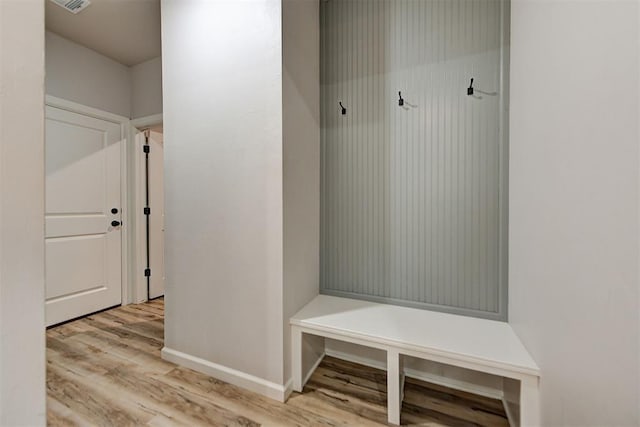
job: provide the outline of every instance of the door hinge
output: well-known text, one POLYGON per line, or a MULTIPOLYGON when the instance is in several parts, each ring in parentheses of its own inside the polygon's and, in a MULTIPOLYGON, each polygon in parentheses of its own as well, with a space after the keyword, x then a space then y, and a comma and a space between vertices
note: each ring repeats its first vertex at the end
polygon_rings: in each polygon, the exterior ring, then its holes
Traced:
POLYGON ((144 273, 145 277, 150 277, 151 275, 151 269, 147 268, 148 269, 145 269, 144 273))
POLYGON ((145 153, 149 153, 150 151, 150 146, 146 144, 144 145, 143 146, 143 152, 145 153))
POLYGON ((144 210, 144 215, 150 215, 151 211, 150 207, 145 207, 144 210))

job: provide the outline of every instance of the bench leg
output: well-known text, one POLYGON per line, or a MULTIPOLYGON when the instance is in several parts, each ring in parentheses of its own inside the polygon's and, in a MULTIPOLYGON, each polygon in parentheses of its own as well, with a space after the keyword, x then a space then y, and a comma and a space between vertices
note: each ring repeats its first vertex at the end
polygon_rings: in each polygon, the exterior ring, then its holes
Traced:
POLYGON ((401 389, 402 381, 402 371, 400 361, 400 354, 395 350, 391 349, 387 351, 387 398, 388 422, 392 424, 399 425, 400 423, 400 416, 402 404, 402 393, 401 389))
POLYGON ((292 352, 291 357, 293 385, 292 387, 294 391, 301 392, 303 387, 302 380, 302 333, 300 329, 292 325, 291 330, 291 350, 292 352))
POLYGON ((520 427, 537 427, 541 425, 540 414, 539 377, 530 377, 521 380, 520 387, 520 427))

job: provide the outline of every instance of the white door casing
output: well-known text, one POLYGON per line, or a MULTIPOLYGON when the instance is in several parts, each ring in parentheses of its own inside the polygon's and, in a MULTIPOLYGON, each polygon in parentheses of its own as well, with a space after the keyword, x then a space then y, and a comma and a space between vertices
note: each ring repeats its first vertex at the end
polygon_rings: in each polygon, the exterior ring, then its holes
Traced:
POLYGON ((120 304, 122 300, 122 226, 112 225, 112 221, 122 222, 121 175, 121 165, 123 142, 120 124, 48 106, 46 110, 46 170, 45 237, 46 271, 46 325, 51 325, 120 304), (114 208, 118 210, 115 214, 110 211, 114 208))
POLYGON ((151 210, 150 219, 150 261, 151 271, 149 291, 149 298, 155 298, 164 295, 164 283, 165 279, 164 264, 164 197, 163 166, 164 162, 163 157, 163 136, 161 129, 151 128, 149 138, 150 151, 149 156, 149 202, 151 210))

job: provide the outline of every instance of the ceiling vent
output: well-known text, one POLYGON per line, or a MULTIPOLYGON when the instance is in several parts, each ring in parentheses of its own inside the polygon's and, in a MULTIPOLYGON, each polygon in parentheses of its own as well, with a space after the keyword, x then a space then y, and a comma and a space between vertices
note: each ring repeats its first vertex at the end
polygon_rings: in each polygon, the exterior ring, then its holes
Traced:
POLYGON ((71 13, 76 14, 83 10, 90 5, 90 0, 51 0, 56 4, 64 8, 71 13))

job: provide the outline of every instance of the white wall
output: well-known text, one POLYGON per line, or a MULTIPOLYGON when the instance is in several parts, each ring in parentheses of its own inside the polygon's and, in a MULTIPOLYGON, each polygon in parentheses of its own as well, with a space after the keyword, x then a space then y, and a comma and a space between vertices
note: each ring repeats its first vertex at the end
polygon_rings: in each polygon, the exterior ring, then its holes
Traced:
POLYGON ((639 13, 637 1, 601 1, 595 2, 514 0, 512 4, 510 179, 510 322, 541 368, 542 420, 546 426, 639 425, 639 295, 638 291, 639 189, 638 183, 639 157, 639 13))
POLYGON ((0 1, 0 316, 0 425, 9 426, 26 425, 30 426, 45 425, 45 353, 44 322, 44 11, 44 3, 39 0, 0 1))
MULTIPOLYGON (((290 335, 289 318, 319 293, 319 194, 320 162, 319 47, 319 5, 317 0, 283 0, 282 4, 283 48, 283 79, 282 86, 283 106, 283 132, 284 250, 284 382, 288 381, 290 374, 290 335)), ((308 339, 309 351, 303 358, 308 370, 323 352, 323 339, 308 339)))
POLYGON ((162 102, 162 58, 158 57, 130 67, 131 73, 131 119, 139 118, 162 113, 163 109, 162 102))
POLYGON ((283 196, 281 5, 280 0, 230 1, 191 0, 162 0, 165 165, 166 243, 166 347, 184 354, 265 380, 271 385, 281 385, 283 377, 283 196))
POLYGON ((130 117, 131 111, 131 72, 129 68, 94 51, 59 36, 50 32, 46 32, 46 93, 51 95, 126 117, 130 117))
POLYGON ((46 90, 47 94, 134 119, 162 113, 162 59, 159 57, 128 67, 96 52, 51 32, 46 32, 46 90))

